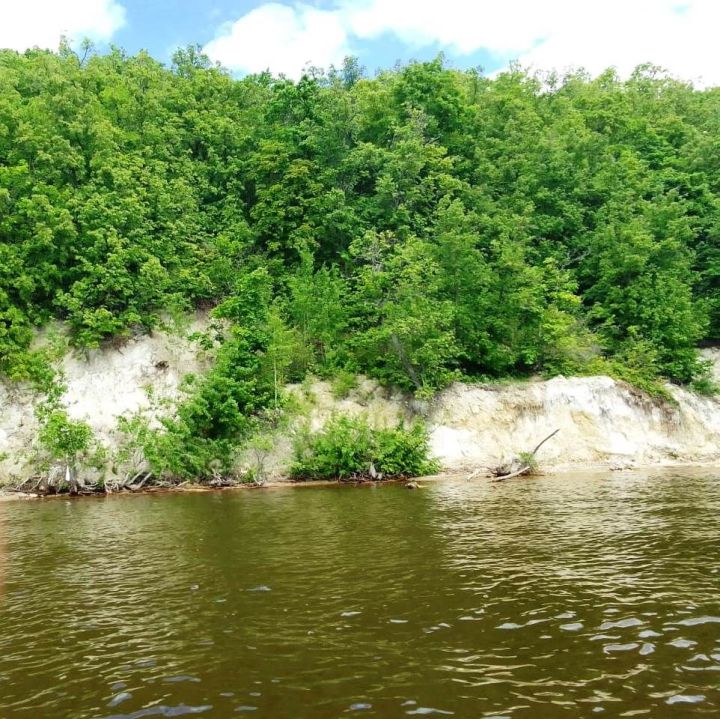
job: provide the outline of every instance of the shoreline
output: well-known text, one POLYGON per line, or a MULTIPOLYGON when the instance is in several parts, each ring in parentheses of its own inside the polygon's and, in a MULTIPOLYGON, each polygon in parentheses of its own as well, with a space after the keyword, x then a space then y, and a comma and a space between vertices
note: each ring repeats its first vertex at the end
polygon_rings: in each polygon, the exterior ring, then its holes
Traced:
MULTIPOLYGON (((185 484, 168 487, 149 487, 136 491, 127 491, 73 495, 65 493, 41 495, 36 493, 16 492, 0 486, 0 503, 19 501, 64 499, 68 500, 105 499, 117 497, 160 495, 173 495, 197 493, 218 493, 240 491, 310 488, 317 489, 335 487, 359 488, 397 484, 409 481, 417 482, 421 485, 450 480, 465 480, 476 482, 486 481, 493 484, 502 484, 485 475, 479 475, 469 480, 470 470, 450 470, 437 474, 413 478, 358 482, 335 480, 314 480, 300 481, 285 479, 274 479, 260 485, 246 484, 239 484, 223 487, 213 487, 202 484, 185 484)), ((597 464, 573 467, 553 467, 535 474, 516 477, 512 481, 530 480, 551 477, 568 478, 574 475, 618 475, 655 472, 669 472, 692 475, 699 471, 707 470, 720 472, 720 460, 706 462, 688 462, 648 464, 618 467, 611 464, 597 464)))
MULTIPOLYGON (((331 382, 315 378, 304 385, 286 385, 283 390, 294 402, 283 426, 267 431, 267 446, 259 453, 247 448, 239 450, 231 475, 242 476, 262 465, 269 486, 286 486, 293 453, 293 435, 298 430, 319 431, 333 416, 366 417, 373 429, 387 428, 421 419, 429 433, 429 453, 448 474, 471 473, 479 468, 496 467, 532 448, 553 429, 560 434, 543 445, 537 460, 542 472, 617 470, 674 466, 706 466, 720 463, 720 397, 701 396, 678 386, 666 385, 673 402, 659 401, 607 376, 558 377, 496 384, 456 382, 425 402, 380 386, 377 381, 358 375, 356 386, 341 398, 335 395, 331 382)), ((62 401, 70 419, 87 423, 97 447, 102 448, 115 469, 99 468, 92 479, 133 474, 140 457, 130 462, 122 458, 128 436, 118 429, 120 418, 140 416, 155 426, 173 405, 186 370, 204 372, 195 348, 185 337, 158 333, 133 339, 121 354, 110 347, 95 351, 86 358, 67 355, 62 364, 68 387, 62 401), (146 392, 152 386, 152 400, 146 392), (89 397, 101 399, 90 404, 89 397)), ((33 456, 39 430, 33 398, 0 379, 0 491, 36 473, 33 456)), ((720 349, 703 351, 720 385, 720 349)), ((207 318, 197 316, 192 327, 202 329, 207 318)))

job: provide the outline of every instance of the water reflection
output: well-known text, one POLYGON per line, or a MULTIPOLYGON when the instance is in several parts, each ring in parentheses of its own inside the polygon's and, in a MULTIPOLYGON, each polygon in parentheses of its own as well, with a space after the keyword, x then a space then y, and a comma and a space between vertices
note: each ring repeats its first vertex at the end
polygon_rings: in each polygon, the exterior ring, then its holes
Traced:
POLYGON ((0 717, 22 717, 262 716, 333 717, 358 714, 382 717, 425 715, 536 717, 647 715, 657 718, 717 714, 719 708, 720 626, 718 555, 720 481, 712 477, 630 476, 604 475, 500 483, 438 481, 414 493, 399 488, 321 489, 49 502, 0 506, 0 542, 5 538, 5 601, 0 610, 0 717))

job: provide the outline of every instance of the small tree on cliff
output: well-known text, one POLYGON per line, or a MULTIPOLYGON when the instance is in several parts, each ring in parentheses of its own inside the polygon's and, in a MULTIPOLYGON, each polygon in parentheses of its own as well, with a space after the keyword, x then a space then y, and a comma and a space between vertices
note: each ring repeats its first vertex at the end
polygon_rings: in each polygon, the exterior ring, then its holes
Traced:
POLYGON ((77 493, 83 482, 76 477, 77 466, 83 457, 87 455, 92 446, 93 434, 91 428, 86 422, 71 420, 64 409, 55 409, 48 414, 38 436, 38 442, 41 448, 48 456, 50 464, 47 476, 40 481, 40 487, 46 491, 57 491, 63 483, 68 487, 71 493, 77 493))

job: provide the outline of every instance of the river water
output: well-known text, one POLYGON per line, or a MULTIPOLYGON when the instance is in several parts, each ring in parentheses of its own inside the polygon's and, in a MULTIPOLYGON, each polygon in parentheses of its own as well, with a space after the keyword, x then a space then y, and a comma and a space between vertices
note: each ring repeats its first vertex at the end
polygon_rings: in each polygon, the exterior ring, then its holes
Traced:
POLYGON ((0 503, 0 719, 118 719, 160 716, 312 718, 363 717, 651 717, 720 716, 720 474, 693 475, 632 473, 522 479, 494 485, 485 481, 450 480, 427 483, 417 492, 393 485, 374 488, 311 488, 0 503))

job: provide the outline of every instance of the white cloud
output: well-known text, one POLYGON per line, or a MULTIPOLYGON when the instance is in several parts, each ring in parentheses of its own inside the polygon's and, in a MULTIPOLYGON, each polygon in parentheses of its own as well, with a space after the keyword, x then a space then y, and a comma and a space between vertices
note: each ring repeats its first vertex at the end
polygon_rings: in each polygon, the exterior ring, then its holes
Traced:
POLYGON ((702 78, 709 83, 720 83, 720 66, 715 49, 716 30, 720 25, 720 2, 716 0, 552 0, 446 0, 440 2, 418 2, 414 0, 367 0, 358 7, 358 3, 344 0, 343 11, 348 18, 350 31, 361 37, 371 38, 389 32, 412 45, 437 44, 456 55, 465 55, 483 49, 500 56, 512 56, 539 69, 560 69, 583 66, 594 75, 613 65, 625 76, 638 64, 649 62, 665 67, 678 76, 695 80, 702 78))
POLYGON ((716 49, 716 30, 720 25, 720 4, 715 0, 689 0, 681 9, 679 3, 668 0, 607 0, 602 4, 593 4, 584 12, 571 10, 559 19, 559 23, 542 43, 520 54, 521 62, 539 68, 564 68, 570 66, 583 66, 594 75, 611 65, 615 67, 625 77, 639 64, 647 62, 662 66, 678 77, 706 85, 720 84, 720 66, 716 49))
POLYGON ((482 49, 502 58, 512 57, 540 69, 559 69, 582 66, 595 74, 612 65, 625 75, 639 63, 650 62, 663 66, 680 77, 696 80, 702 78, 706 84, 720 84, 720 63, 714 50, 716 33, 720 23, 720 0, 335 0, 327 10, 304 4, 266 3, 221 29, 217 37, 205 49, 211 57, 233 69, 249 72, 267 69, 297 77, 306 63, 322 66, 339 63, 357 42, 391 34, 409 46, 410 50, 436 45, 458 58, 482 49))
POLYGON ((534 0, 366 0, 362 2, 343 0, 341 11, 346 18, 351 32, 362 38, 373 38, 390 32, 408 44, 422 46, 436 43, 459 54, 468 54, 482 48, 505 52, 528 46, 552 27, 552 16, 547 11, 548 5, 571 4, 534 0))
POLYGON ((61 36, 66 36, 72 42, 78 42, 86 37, 98 41, 109 41, 114 33, 125 24, 125 8, 115 0, 20 0, 0 0, 0 47, 21 50, 36 46, 44 48, 58 49, 61 36))
POLYGON ((338 64, 349 53, 347 33, 339 13, 332 11, 325 11, 303 4, 289 6, 278 3, 267 3, 251 11, 233 23, 225 24, 216 38, 205 47, 205 52, 213 59, 232 69, 248 72, 261 72, 267 69, 297 78, 306 64, 327 67, 331 64, 338 64))

